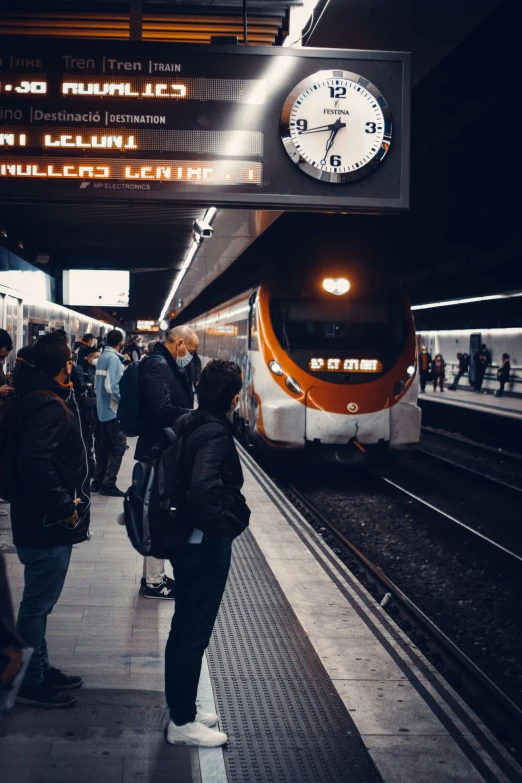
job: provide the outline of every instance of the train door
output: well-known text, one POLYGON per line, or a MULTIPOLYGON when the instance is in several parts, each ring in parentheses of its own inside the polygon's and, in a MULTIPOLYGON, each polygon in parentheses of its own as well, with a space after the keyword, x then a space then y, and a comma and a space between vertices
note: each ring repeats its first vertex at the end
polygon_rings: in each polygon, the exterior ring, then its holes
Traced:
POLYGON ((48 330, 47 327, 49 322, 34 321, 31 319, 28 324, 28 344, 32 345, 36 343, 40 337, 46 334, 48 330))
POLYGON ((248 349, 246 357, 246 363, 243 368, 244 374, 243 393, 239 412, 246 425, 249 429, 251 435, 254 435, 257 413, 256 397, 254 387, 254 381, 255 367, 254 354, 259 353, 257 326, 257 291, 250 296, 249 303, 248 328, 248 349))
POLYGON ((470 385, 473 385, 475 380, 475 367, 474 363, 473 358, 476 352, 479 351, 482 343, 481 333, 475 333, 470 335, 470 340, 469 355, 470 359, 469 374, 469 379, 470 385))
POLYGON ((16 360, 16 353, 22 346, 23 327, 22 316, 22 300, 7 294, 3 297, 3 313, 0 314, 3 321, 3 327, 11 336, 13 343, 13 349, 8 356, 5 363, 5 372, 13 371, 16 360))

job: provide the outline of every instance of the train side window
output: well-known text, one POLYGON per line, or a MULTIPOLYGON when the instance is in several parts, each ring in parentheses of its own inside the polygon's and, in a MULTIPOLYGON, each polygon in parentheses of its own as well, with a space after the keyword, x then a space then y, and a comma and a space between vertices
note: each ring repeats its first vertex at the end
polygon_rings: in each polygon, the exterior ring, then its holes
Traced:
POLYGON ((248 342, 249 350, 255 351, 259 350, 258 342, 257 323, 257 312, 258 304, 257 295, 254 291, 249 300, 249 333, 248 342))

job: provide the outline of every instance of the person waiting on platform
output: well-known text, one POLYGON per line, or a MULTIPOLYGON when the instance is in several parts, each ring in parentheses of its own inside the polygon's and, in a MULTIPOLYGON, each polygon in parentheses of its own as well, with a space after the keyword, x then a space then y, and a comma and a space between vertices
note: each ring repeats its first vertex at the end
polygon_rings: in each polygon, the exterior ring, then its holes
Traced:
POLYGON ((502 356, 502 362, 497 372, 497 376, 499 383, 499 389, 494 395, 498 397, 503 397, 505 383, 509 381, 510 371, 510 358, 509 354, 505 353, 502 356))
MULTIPOLYGON (((199 343, 196 333, 187 326, 177 326, 167 332, 165 343, 156 342, 153 353, 143 358, 139 365, 138 393, 141 418, 144 425, 136 446, 135 460, 147 459, 154 450, 166 443, 164 429, 173 427, 178 418, 193 408, 194 396, 190 374, 190 365, 199 343)), ((174 600, 174 583, 165 573, 165 565, 163 560, 150 556, 144 558, 144 568, 140 588, 141 595, 148 599, 174 600)))
POLYGON ((231 560, 232 542, 249 524, 250 511, 241 492, 243 476, 230 419, 237 407, 242 383, 241 368, 233 362, 213 360, 203 369, 197 389, 198 409, 179 418, 174 430, 183 440, 184 463, 181 474, 182 486, 186 487, 183 518, 186 540, 174 548, 171 558, 176 584, 175 611, 165 653, 165 675, 166 697, 171 719, 166 737, 169 743, 182 742, 189 745, 212 747, 226 744, 227 734, 210 728, 217 725, 218 715, 197 712, 196 699, 203 655, 208 645, 226 585, 231 560))
POLYGON ((444 392, 444 388, 445 372, 446 365, 443 358, 439 352, 435 357, 432 363, 431 370, 432 371, 433 387, 434 393, 436 391, 438 383, 441 392, 444 392))
POLYGON ((78 408, 71 381, 73 363, 70 348, 60 335, 47 334, 38 341, 34 350, 34 367, 28 364, 13 378, 17 401, 14 482, 11 507, 11 519, 13 538, 19 560, 24 567, 24 590, 17 621, 17 632, 23 643, 34 649, 17 700, 25 704, 50 708, 72 707, 76 699, 68 692, 83 685, 80 676, 68 676, 50 665, 46 641, 47 618, 60 597, 69 566, 73 545, 89 539, 89 480, 86 450, 81 431, 78 408))
POLYGON ((482 344, 480 350, 475 353, 473 358, 474 362, 474 392, 478 393, 481 391, 482 385, 487 368, 491 361, 490 353, 487 348, 486 344, 482 344))
POLYGON ((431 364, 431 356, 427 350, 426 346, 423 345, 420 353, 418 359, 419 373, 421 392, 425 392, 427 382, 429 377, 431 364))
POLYGON ((454 377, 453 383, 447 388, 450 390, 456 390, 461 378, 463 377, 468 370, 469 366, 469 358, 468 354, 459 352, 456 355, 458 364, 457 373, 454 377))
POLYGON ((110 331, 107 336, 107 345, 96 365, 96 403, 101 441, 96 468, 91 487, 92 492, 98 492, 103 495, 115 497, 123 497, 125 493, 116 486, 116 482, 126 448, 127 443, 125 435, 121 431, 117 417, 118 404, 120 399, 119 383, 123 374, 123 358, 120 352, 123 344, 123 335, 121 331, 115 329, 110 331))

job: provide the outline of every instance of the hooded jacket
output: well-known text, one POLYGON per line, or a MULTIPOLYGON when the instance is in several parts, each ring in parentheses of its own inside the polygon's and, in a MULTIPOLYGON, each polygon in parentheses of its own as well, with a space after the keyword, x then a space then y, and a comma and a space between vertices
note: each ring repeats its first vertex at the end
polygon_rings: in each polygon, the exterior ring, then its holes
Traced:
POLYGON ((194 398, 191 382, 186 373, 178 368, 175 360, 165 346, 157 343, 151 355, 146 356, 140 361, 138 387, 140 418, 143 423, 143 430, 138 440, 135 453, 135 460, 147 459, 155 447, 162 444, 164 437, 163 428, 173 427, 179 416, 187 413, 193 408, 194 398))
POLYGON ((184 484, 187 488, 185 497, 184 524, 189 531, 195 528, 202 531, 208 539, 227 537, 233 539, 242 533, 249 525, 250 511, 241 492, 244 481, 242 469, 233 435, 232 428, 226 416, 198 409, 179 418, 174 428, 177 435, 183 439, 183 457, 184 467, 182 474, 184 484))
POLYGON ((78 407, 72 389, 59 384, 45 373, 26 364, 20 368, 13 382, 18 399, 17 418, 18 435, 16 453, 12 456, 16 461, 16 484, 11 507, 11 517, 14 545, 20 547, 39 548, 78 543, 89 538, 90 505, 87 455, 80 428, 78 407), (74 530, 58 523, 74 514, 74 498, 80 498, 82 502, 77 509, 80 521, 74 530), (64 404, 51 395, 45 392, 52 392, 60 397, 64 404))

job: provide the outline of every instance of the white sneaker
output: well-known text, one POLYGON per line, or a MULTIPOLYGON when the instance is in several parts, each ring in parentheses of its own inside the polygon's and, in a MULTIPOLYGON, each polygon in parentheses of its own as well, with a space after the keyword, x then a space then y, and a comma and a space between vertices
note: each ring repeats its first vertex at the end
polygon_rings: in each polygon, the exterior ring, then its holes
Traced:
POLYGON ((228 741, 227 734, 210 728, 197 720, 180 726, 175 725, 172 721, 169 722, 167 734, 167 742, 171 744, 181 743, 187 745, 205 747, 216 747, 224 745, 228 741))
POLYGON ((210 728, 216 726, 218 722, 218 716, 217 714, 200 711, 199 710, 196 716, 196 721, 197 721, 210 728))

